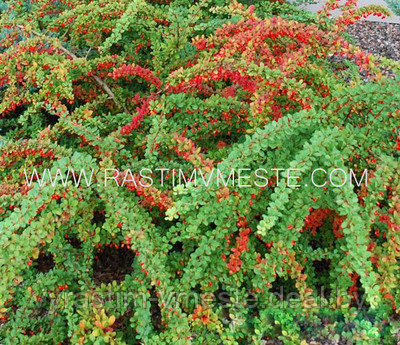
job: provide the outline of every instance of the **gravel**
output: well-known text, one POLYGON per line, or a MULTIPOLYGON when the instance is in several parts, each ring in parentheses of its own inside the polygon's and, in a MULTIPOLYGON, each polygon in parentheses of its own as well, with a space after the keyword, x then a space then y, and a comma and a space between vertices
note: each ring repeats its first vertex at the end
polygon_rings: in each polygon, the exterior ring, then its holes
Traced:
POLYGON ((349 27, 348 32, 358 46, 365 51, 374 54, 400 61, 400 24, 389 23, 373 22, 361 21, 349 27))

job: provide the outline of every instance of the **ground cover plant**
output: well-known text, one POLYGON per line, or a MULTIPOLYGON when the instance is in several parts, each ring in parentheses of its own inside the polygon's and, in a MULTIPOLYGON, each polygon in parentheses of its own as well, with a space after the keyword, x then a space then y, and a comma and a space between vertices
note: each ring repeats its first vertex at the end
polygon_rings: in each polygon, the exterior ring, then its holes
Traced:
POLYGON ((400 2, 397 0, 388 0, 387 2, 390 7, 390 8, 396 15, 400 15, 400 2))
POLYGON ((375 6, 358 9, 354 0, 347 1, 339 18, 329 19, 338 2, 330 0, 318 15, 312 15, 282 1, 188 1, 184 0, 54 1, 8 1, 1 6, 0 63, 0 282, 0 343, 5 344, 263 344, 268 342, 290 344, 395 344, 399 339, 400 170, 399 165, 400 84, 398 62, 366 54, 345 39, 346 26, 370 14, 386 15, 385 10, 375 6), (265 186, 216 185, 213 170, 254 169, 297 168, 302 187, 291 187, 282 170, 265 186), (343 183, 341 174, 325 185, 326 176, 319 174, 318 185, 302 185, 314 169, 353 169, 358 177, 368 170, 368 185, 343 183), (91 185, 60 181, 42 185, 34 170, 67 173, 72 168, 77 179, 81 170, 94 171, 91 185), (196 168, 202 170, 210 186, 173 186, 174 170, 190 171, 196 168), (104 185, 105 168, 123 172, 104 185), (165 168, 165 179, 152 174, 165 168), (145 178, 137 173, 148 168, 145 178))

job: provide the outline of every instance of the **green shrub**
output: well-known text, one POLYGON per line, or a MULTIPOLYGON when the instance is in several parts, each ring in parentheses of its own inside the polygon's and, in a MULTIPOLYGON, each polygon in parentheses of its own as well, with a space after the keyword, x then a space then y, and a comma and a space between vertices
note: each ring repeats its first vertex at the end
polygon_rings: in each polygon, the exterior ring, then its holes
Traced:
POLYGON ((399 318, 399 80, 382 76, 383 68, 399 76, 399 63, 365 54, 342 37, 346 26, 360 17, 381 11, 377 6, 357 10, 349 3, 343 15, 334 21, 327 18, 336 3, 331 1, 319 16, 307 15, 304 11, 290 12, 291 4, 257 2, 256 5, 222 1, 10 1, 7 12, 1 17, 0 110, 0 342, 5 344, 264 344, 269 338, 282 340, 285 344, 305 344, 312 340, 339 340, 355 344, 394 344, 399 318), (290 187, 297 178, 287 180, 287 171, 271 174, 267 187, 255 176, 221 185, 214 171, 221 170, 226 178, 233 169, 301 169, 290 176, 298 176, 302 187, 290 187), (313 170, 352 169, 358 178, 368 170, 368 185, 345 184, 340 188, 341 178, 334 178, 325 185, 327 177, 319 170, 315 181, 320 187, 310 183, 313 170), (209 185, 173 185, 174 171, 201 171, 209 185), (71 175, 65 184, 58 178, 54 184, 41 182, 34 169, 41 174, 48 168, 53 177, 71 175), (93 169, 91 185, 73 183, 83 168, 89 176, 93 169), (105 169, 116 169, 120 174, 105 185, 105 169), (157 169, 168 169, 162 180, 157 169))
POLYGON ((395 14, 400 16, 400 2, 397 0, 387 0, 387 2, 390 8, 395 14))

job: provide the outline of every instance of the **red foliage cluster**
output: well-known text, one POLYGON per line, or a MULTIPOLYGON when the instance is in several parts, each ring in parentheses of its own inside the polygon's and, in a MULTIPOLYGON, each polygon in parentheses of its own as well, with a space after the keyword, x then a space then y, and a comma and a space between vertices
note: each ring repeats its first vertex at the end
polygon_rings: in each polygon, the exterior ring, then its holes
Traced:
POLYGON ((142 104, 138 107, 136 108, 137 114, 132 117, 132 119, 131 123, 122 127, 120 131, 122 135, 128 135, 134 130, 140 126, 142 121, 143 121, 144 117, 150 114, 150 101, 156 98, 152 97, 154 96, 151 96, 147 97, 142 100, 142 104))
POLYGON ((119 67, 114 69, 112 73, 108 75, 115 80, 117 80, 124 77, 126 81, 130 81, 128 77, 133 76, 137 76, 147 81, 152 85, 158 88, 160 88, 162 84, 161 80, 153 74, 151 70, 144 68, 138 65, 130 64, 124 64, 119 67))
POLYGON ((228 262, 227 267, 229 270, 230 274, 234 274, 240 270, 242 264, 242 260, 240 258, 243 252, 248 250, 249 233, 250 234, 251 233, 251 229, 250 228, 246 228, 246 229, 240 231, 239 235, 236 238, 236 247, 231 249, 232 253, 229 258, 229 264, 228 262))
POLYGON ((344 217, 337 216, 336 212, 326 208, 312 209, 311 207, 311 212, 306 218, 304 228, 306 230, 311 230, 311 234, 314 236, 316 235, 316 231, 324 224, 326 220, 329 216, 333 216, 332 229, 336 238, 342 238, 343 234, 341 230, 341 226, 344 219, 344 217))
POLYGON ((6 167, 8 168, 15 164, 18 160, 26 158, 30 156, 33 158, 38 157, 46 158, 47 159, 52 160, 55 158, 54 154, 51 150, 47 151, 45 151, 42 149, 22 149, 24 150, 19 150, 7 151, 3 152, 0 157, 0 166, 6 167), (11 160, 12 161, 7 162, 10 158, 11 160))
POLYGON ((200 153, 200 149, 196 147, 193 141, 187 138, 185 138, 183 134, 179 136, 176 132, 174 136, 174 141, 176 144, 172 149, 177 155, 190 162, 196 167, 200 167, 205 171, 211 171, 214 163, 210 160, 204 158, 202 153, 200 153))
POLYGON ((172 205, 172 200, 167 194, 162 192, 153 186, 149 186, 149 182, 144 179, 140 176, 135 174, 129 174, 129 180, 127 174, 125 174, 125 180, 120 179, 120 185, 126 186, 130 190, 136 192, 137 195, 143 197, 142 205, 149 208, 158 207, 162 211, 169 209, 172 205))

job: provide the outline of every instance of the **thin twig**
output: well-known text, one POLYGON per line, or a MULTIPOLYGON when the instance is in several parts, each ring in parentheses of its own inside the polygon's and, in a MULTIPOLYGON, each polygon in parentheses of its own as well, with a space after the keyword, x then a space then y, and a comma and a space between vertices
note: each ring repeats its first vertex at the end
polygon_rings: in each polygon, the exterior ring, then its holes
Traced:
MULTIPOLYGON (((124 111, 125 112, 129 114, 129 112, 125 106, 118 102, 114 94, 107 84, 99 77, 96 75, 92 75, 93 78, 97 83, 108 95, 113 101, 116 105, 118 107, 122 106, 122 107, 124 111)), ((60 41, 60 45, 58 48, 63 52, 74 60, 79 58, 79 57, 69 50, 62 46, 62 45, 60 41)), ((36 36, 41 37, 51 42, 51 38, 45 35, 35 31, 30 32, 36 36)), ((25 27, 21 25, 17 25, 18 28, 25 31, 25 27)))
POLYGON ((89 55, 92 50, 91 46, 88 50, 88 51, 85 56, 85 59, 87 59, 89 55))

